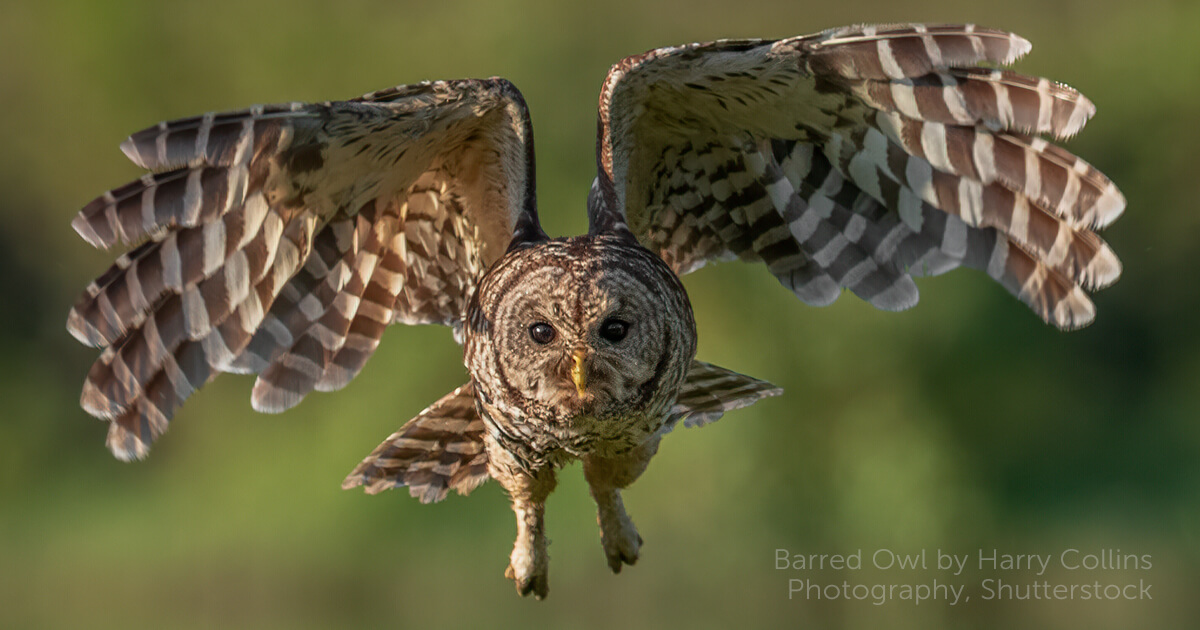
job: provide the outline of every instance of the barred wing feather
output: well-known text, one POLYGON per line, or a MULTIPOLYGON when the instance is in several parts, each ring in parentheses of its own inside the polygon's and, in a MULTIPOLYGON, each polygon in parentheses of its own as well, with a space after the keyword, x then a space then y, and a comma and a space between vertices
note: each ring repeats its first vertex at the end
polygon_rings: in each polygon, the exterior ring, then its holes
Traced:
POLYGON ((1030 50, 1029 42, 1013 34, 967 25, 898 25, 849 27, 779 41, 735 40, 660 49, 624 60, 611 69, 601 95, 597 177, 589 209, 593 226, 623 224, 682 274, 713 260, 735 258, 762 261, 775 276, 807 304, 828 305, 846 288, 881 309, 911 308, 919 296, 911 276, 939 273, 961 266, 982 269, 1045 320, 1063 330, 1085 326, 1094 318, 1094 306, 1085 292, 1112 284, 1121 273, 1120 261, 1095 232, 1120 216, 1126 202, 1113 183, 1091 165, 1049 142, 1076 134, 1095 110, 1091 102, 1068 86, 979 65, 1007 65, 1030 50))
POLYGON ((516 231, 538 231, 533 197, 532 144, 528 114, 520 94, 506 80, 494 79, 415 84, 372 93, 352 101, 266 106, 163 123, 128 137, 121 149, 148 174, 89 203, 72 222, 77 232, 93 246, 134 245, 83 292, 68 318, 68 330, 83 343, 104 348, 85 381, 81 402, 87 412, 110 421, 108 446, 120 459, 143 458, 185 398, 220 372, 259 372, 252 403, 260 411, 282 411, 314 389, 338 389, 349 382, 372 354, 385 327, 393 322, 458 325, 473 285, 486 266, 503 254, 516 231))

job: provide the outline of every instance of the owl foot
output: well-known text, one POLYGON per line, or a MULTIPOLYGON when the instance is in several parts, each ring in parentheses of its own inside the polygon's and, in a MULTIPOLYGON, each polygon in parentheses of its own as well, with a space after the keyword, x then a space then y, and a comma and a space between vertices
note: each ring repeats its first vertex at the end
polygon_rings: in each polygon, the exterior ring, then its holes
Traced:
POLYGON ((518 594, 524 597, 533 594, 536 600, 543 600, 548 595, 548 572, 544 566, 540 571, 536 571, 531 567, 525 567, 520 574, 511 562, 505 570, 505 577, 514 581, 518 594))
POLYGON ((608 561, 608 565, 615 574, 619 574, 624 565, 633 565, 637 562, 643 541, 629 517, 622 511, 618 518, 606 518, 604 514, 600 515, 601 537, 601 542, 608 561))
POLYGON ((488 434, 484 438, 488 456, 488 473, 504 486, 512 499, 512 508, 516 517, 517 533, 504 577, 514 581, 517 592, 522 596, 533 594, 539 601, 548 595, 548 572, 549 556, 544 524, 545 500, 556 484, 553 466, 548 466, 531 472, 520 464, 511 453, 505 450, 488 434))
POLYGON ((656 438, 619 457, 588 456, 584 458, 584 472, 592 495, 597 505, 597 518, 601 533, 601 542, 610 567, 614 573, 620 573, 624 565, 632 565, 637 562, 643 541, 624 507, 620 489, 629 485, 641 474, 659 446, 656 438))
POLYGON ((549 557, 547 549, 549 541, 545 538, 542 517, 544 504, 528 504, 522 501, 514 501, 514 508, 518 515, 518 535, 511 552, 509 564, 505 571, 505 577, 514 581, 518 593, 522 596, 533 594, 536 599, 540 600, 545 598, 548 592, 548 573, 549 557))

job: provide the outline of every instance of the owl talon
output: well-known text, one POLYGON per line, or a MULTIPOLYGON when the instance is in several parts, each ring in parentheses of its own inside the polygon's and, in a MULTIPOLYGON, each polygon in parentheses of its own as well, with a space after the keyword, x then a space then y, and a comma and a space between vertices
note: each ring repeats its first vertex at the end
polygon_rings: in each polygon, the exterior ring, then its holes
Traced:
POLYGON ((635 565, 639 557, 640 551, 643 541, 630 519, 626 516, 623 520, 607 528, 602 524, 601 541, 611 570, 616 574, 620 573, 624 565, 635 565), (615 534, 612 529, 616 529, 615 534))
POLYGON ((505 571, 505 578, 513 580, 518 594, 523 597, 533 594, 536 600, 542 600, 548 595, 548 575, 544 572, 518 578, 516 570, 510 562, 505 571))

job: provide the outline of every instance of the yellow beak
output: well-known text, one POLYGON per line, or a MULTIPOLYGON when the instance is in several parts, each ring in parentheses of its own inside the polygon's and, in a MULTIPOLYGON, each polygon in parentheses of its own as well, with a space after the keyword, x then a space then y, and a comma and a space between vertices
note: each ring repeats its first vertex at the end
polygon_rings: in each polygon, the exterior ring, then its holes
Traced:
POLYGON ((577 390, 578 395, 582 397, 585 393, 587 382, 587 377, 585 367, 585 362, 588 353, 586 348, 578 348, 572 353, 573 364, 571 371, 571 376, 577 390))

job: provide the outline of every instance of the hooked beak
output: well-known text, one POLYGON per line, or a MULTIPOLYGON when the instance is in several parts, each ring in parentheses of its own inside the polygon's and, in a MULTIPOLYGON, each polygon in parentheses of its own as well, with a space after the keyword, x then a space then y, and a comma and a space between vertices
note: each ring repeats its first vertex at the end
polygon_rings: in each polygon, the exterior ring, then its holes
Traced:
POLYGON ((579 396, 583 397, 585 393, 587 382, 585 363, 588 353, 587 348, 576 348, 572 354, 573 364, 571 370, 571 376, 579 396))

